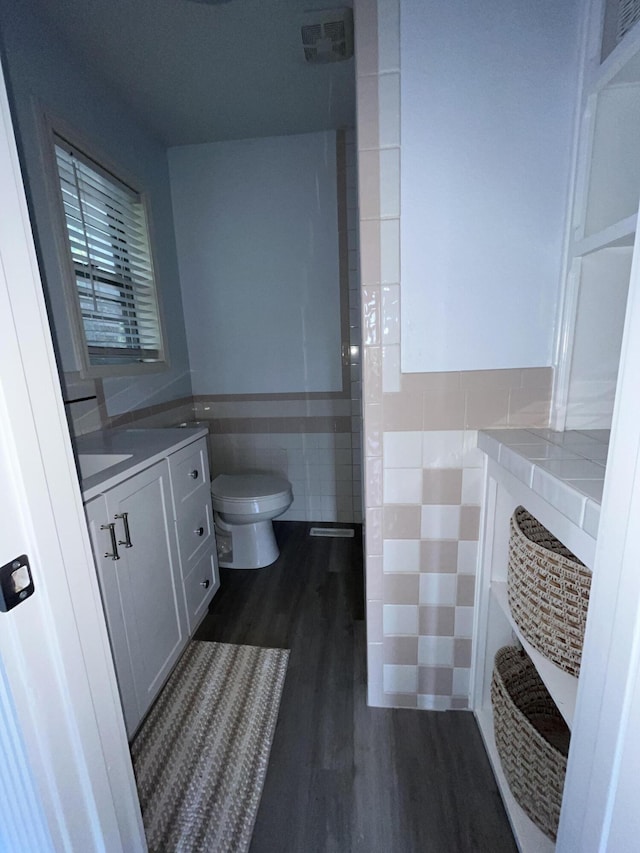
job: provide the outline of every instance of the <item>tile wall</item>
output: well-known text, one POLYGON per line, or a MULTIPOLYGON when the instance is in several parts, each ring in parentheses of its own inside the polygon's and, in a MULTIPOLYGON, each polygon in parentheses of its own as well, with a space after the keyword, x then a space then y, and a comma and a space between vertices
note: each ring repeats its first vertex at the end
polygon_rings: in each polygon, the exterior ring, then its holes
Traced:
POLYGON ((400 373, 400 59, 399 0, 355 0, 361 282, 362 305, 367 626, 369 704, 442 710, 468 707, 475 576, 482 495, 482 456, 476 446, 478 428, 548 425, 552 376, 551 368, 423 374, 400 373))

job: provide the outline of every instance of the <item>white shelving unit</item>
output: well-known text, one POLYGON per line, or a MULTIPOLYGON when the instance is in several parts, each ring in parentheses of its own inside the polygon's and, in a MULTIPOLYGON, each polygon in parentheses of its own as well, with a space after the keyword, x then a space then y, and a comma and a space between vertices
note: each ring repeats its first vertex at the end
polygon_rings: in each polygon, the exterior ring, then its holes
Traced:
POLYGON ((594 0, 586 48, 575 171, 575 189, 568 218, 569 226, 563 306, 560 319, 552 423, 557 430, 610 428, 619 362, 632 258, 635 250, 640 189, 640 159, 637 142, 640 137, 640 27, 636 25, 601 63, 600 57, 610 50, 618 0, 609 0, 608 4, 594 0), (603 38, 603 24, 610 34, 603 38))
POLYGON ((638 703, 637 664, 629 638, 638 634, 638 603, 637 546, 632 509, 637 491, 628 461, 637 458, 637 380, 640 261, 637 236, 640 172, 640 22, 616 45, 612 28, 620 0, 591 0, 584 49, 583 89, 577 109, 578 125, 572 195, 567 217, 566 278, 560 315, 551 427, 555 430, 610 428, 621 350, 622 362, 612 444, 598 536, 603 539, 596 558, 596 523, 587 520, 588 511, 570 491, 581 483, 565 483, 562 489, 548 477, 535 493, 531 464, 511 465, 515 449, 493 432, 483 447, 488 456, 476 596, 471 696, 473 706, 520 853, 550 853, 556 846, 542 834, 513 799, 502 770, 494 739, 490 686, 495 653, 501 646, 521 641, 571 729, 572 735, 557 852, 635 849, 639 833, 635 797, 640 738, 628 709, 631 694, 638 703), (522 504, 589 567, 595 567, 580 683, 557 668, 528 645, 511 619, 506 593, 509 519, 516 505, 522 504), (635 296, 627 305, 630 280, 635 296))
POLYGON ((517 803, 510 791, 502 770, 494 739, 493 718, 490 689, 495 654, 502 646, 520 643, 528 654, 566 722, 572 729, 579 680, 563 671, 533 647, 523 635, 513 619, 508 603, 507 578, 509 540, 509 521, 516 507, 522 503, 533 514, 559 539, 567 544, 587 566, 592 564, 596 542, 557 508, 534 492, 529 486, 490 458, 486 468, 484 521, 481 543, 481 559, 476 586, 476 611, 478 615, 474 639, 474 660, 472 686, 473 707, 516 840, 521 853, 549 853, 554 850, 554 844, 530 819, 517 803))

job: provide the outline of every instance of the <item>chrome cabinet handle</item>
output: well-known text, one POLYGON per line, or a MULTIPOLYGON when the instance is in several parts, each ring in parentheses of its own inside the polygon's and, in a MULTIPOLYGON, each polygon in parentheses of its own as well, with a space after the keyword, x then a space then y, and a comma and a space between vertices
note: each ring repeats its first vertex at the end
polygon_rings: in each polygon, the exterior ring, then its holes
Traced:
POLYGON ((197 479, 199 475, 199 471, 196 469, 195 469, 190 472, 189 471, 189 475, 193 480, 197 479))
POLYGON ((202 581, 201 580, 200 584, 204 589, 208 589, 208 588, 210 584, 210 580, 208 579, 206 579, 202 581))
POLYGON ((194 531, 194 532, 196 535, 200 537, 203 536, 204 532, 204 527, 201 526, 194 531))
POLYGON ((115 519, 122 519, 124 527, 125 536, 125 540, 118 540, 118 545, 124 545, 127 549, 132 547, 129 525, 128 520, 128 512, 123 512, 125 513, 115 514, 115 519))
POLYGON ((115 521, 114 523, 104 524, 100 526, 100 530, 109 530, 111 540, 112 552, 105 552, 104 557, 106 558, 110 558, 113 560, 119 560, 120 558, 117 547, 118 544, 116 540, 115 527, 115 521))

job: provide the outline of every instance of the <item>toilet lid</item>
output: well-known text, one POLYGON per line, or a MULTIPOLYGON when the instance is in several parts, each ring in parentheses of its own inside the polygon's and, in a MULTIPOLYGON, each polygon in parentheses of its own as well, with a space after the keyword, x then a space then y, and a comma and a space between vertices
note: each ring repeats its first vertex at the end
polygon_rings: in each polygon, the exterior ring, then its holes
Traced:
POLYGON ((290 483, 285 479, 274 475, 254 474, 230 475, 223 474, 217 476, 213 481, 211 487, 212 495, 229 500, 238 500, 257 499, 265 497, 273 497, 283 494, 288 494, 291 488, 290 483))

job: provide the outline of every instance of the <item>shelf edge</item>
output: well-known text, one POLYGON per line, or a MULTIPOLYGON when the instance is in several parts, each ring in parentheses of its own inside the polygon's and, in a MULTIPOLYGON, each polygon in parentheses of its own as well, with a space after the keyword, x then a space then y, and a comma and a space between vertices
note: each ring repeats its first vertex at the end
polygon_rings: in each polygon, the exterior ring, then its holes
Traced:
POLYGON ((631 248, 635 239, 638 215, 636 213, 617 222, 594 234, 576 241, 573 247, 573 257, 581 257, 606 248, 615 248, 623 246, 631 248), (632 238, 630 242, 625 242, 628 238, 632 238))

